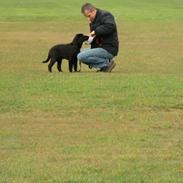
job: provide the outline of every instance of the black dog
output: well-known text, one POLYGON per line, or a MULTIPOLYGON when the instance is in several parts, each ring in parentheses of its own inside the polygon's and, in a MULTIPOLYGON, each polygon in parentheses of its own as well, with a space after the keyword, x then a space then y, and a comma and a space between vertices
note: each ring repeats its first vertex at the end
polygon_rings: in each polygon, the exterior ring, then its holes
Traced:
POLYGON ((57 68, 59 72, 62 72, 61 66, 62 62, 62 59, 65 59, 69 61, 69 71, 72 72, 74 67, 74 71, 77 71, 77 55, 80 51, 80 49, 84 41, 88 40, 89 37, 82 34, 76 34, 76 35, 71 43, 67 44, 61 44, 53 46, 50 50, 48 54, 48 58, 44 61, 43 62, 43 63, 47 63, 51 58, 51 60, 48 66, 48 70, 51 72, 52 72, 52 68, 55 63, 56 61, 57 63, 57 68))

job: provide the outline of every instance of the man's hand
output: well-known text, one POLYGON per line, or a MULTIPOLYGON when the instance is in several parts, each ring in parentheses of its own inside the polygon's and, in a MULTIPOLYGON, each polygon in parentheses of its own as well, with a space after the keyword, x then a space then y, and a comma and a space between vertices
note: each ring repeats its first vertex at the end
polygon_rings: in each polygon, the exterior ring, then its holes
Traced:
POLYGON ((95 35, 95 31, 92 31, 89 35, 90 38, 91 36, 94 37, 95 35))

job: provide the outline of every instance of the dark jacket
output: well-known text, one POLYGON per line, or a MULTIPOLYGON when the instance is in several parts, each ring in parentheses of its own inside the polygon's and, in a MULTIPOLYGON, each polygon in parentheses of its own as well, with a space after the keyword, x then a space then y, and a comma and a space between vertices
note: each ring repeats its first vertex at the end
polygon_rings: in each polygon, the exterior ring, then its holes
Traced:
POLYGON ((90 23, 90 31, 95 31, 96 36, 91 45, 91 48, 96 48, 100 47, 106 50, 114 56, 116 56, 118 53, 119 44, 118 39, 117 29, 116 24, 114 18, 112 14, 108 12, 103 10, 97 9, 97 13, 95 18, 94 21, 90 23))

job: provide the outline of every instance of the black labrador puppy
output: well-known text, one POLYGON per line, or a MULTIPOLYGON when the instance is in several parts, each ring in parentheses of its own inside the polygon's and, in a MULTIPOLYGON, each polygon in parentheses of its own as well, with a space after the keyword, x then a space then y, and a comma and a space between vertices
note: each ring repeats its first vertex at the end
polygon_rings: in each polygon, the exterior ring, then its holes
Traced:
POLYGON ((55 63, 57 62, 57 68, 59 72, 62 72, 61 66, 62 64, 62 59, 65 59, 69 61, 69 71, 72 72, 74 68, 74 71, 77 71, 77 55, 80 51, 81 48, 84 41, 88 40, 89 37, 85 35, 81 34, 76 34, 76 35, 72 41, 71 43, 67 44, 61 44, 53 46, 49 51, 47 59, 44 61, 43 62, 43 63, 47 63, 50 60, 48 67, 49 72, 52 72, 52 68, 55 63))

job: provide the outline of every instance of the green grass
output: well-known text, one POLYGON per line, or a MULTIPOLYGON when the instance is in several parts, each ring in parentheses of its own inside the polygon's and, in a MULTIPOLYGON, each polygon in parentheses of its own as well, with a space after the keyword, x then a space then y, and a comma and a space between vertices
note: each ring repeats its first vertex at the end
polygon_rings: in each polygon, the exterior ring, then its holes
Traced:
POLYGON ((0 103, 0 183, 143 183, 173 183, 181 183, 183 179, 183 64, 183 38, 182 34, 183 30, 182 15, 183 2, 179 0, 144 0, 139 2, 135 0, 91 1, 101 8, 107 9, 114 13, 117 19, 120 44, 120 52, 116 60, 117 66, 111 74, 97 73, 84 65, 81 73, 69 73, 67 67, 67 60, 63 64, 63 73, 58 73, 55 66, 52 74, 48 73, 46 64, 40 62, 46 58, 48 49, 53 45, 62 42, 69 42, 76 32, 88 33, 87 21, 80 15, 80 7, 83 1, 38 0, 29 1, 7 0, 0 2, 0 103))
MULTIPOLYGON (((81 20, 80 11, 80 7, 85 1, 72 0, 72 1, 63 0, 57 1, 59 0, 26 0, 26 2, 22 0, 9 0, 3 1, 1 0, 0 5, 0 9, 1 15, 0 20, 3 21, 47 21, 60 20, 73 21, 73 19, 77 21, 81 20)), ((95 4, 99 7, 107 9, 114 13, 119 21, 153 21, 177 21, 182 22, 183 16, 182 9, 183 11, 183 4, 182 0, 141 0, 140 2, 135 0, 126 0, 104 1, 105 0, 99 1, 94 0, 90 2, 95 4)))

